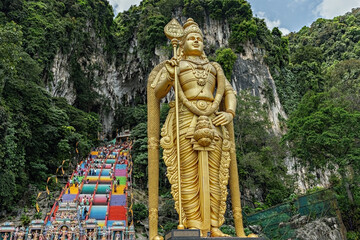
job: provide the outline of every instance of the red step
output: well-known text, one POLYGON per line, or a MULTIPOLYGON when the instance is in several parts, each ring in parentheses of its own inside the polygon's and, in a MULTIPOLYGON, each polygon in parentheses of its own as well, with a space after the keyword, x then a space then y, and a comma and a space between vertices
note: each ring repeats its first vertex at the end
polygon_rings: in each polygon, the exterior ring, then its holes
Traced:
POLYGON ((110 206, 109 210, 108 219, 109 220, 126 220, 126 210, 124 206, 110 206))

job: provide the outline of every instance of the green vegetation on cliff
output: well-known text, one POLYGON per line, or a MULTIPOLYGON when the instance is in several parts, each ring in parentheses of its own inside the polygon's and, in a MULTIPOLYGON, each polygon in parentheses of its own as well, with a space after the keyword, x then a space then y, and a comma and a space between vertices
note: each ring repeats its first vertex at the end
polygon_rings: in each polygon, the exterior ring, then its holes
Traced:
MULTIPOLYGON (((58 166, 66 159, 75 161, 87 154, 92 146, 97 142, 97 134, 100 129, 99 118, 97 114, 84 112, 66 103, 65 99, 51 97, 44 87, 43 78, 50 60, 53 55, 49 56, 56 49, 48 46, 51 42, 45 32, 45 26, 37 26, 31 27, 28 22, 41 24, 45 20, 40 17, 41 13, 51 14, 51 12, 43 10, 44 6, 41 2, 23 1, 10 1, 1 3, 2 13, 2 20, 0 26, 0 163, 1 170, 0 179, 3 187, 0 191, 0 210, 12 211, 16 209, 16 202, 20 200, 29 201, 32 194, 37 193, 29 191, 29 185, 35 185, 37 189, 44 190, 46 179, 49 175, 54 174, 58 166), (19 18, 23 21, 23 25, 14 22, 19 18), (76 145, 79 153, 76 153, 76 145), (21 7, 26 7, 26 11, 21 7)), ((47 33, 53 37, 51 29, 47 33)))
MULTIPOLYGON (((336 191, 346 227, 356 235, 360 228, 359 148, 360 122, 359 109, 360 10, 329 20, 319 19, 308 27, 284 37, 277 27, 270 31, 263 20, 253 17, 250 4, 244 0, 146 0, 115 17, 107 0, 1 0, 0 5, 0 165, 0 180, 4 186, 0 191, 0 210, 12 211, 16 201, 26 192, 30 183, 43 190, 46 177, 53 173, 64 159, 72 159, 76 156, 75 147, 77 143, 81 156, 87 153, 92 145, 96 143, 100 124, 99 114, 108 109, 108 100, 97 91, 106 69, 91 60, 98 55, 106 56, 104 61, 115 62, 117 66, 126 65, 130 56, 140 56, 142 71, 149 72, 157 58, 154 54, 155 49, 160 49, 171 56, 171 48, 163 33, 163 27, 175 14, 193 18, 203 27, 211 18, 226 24, 230 29, 229 45, 216 51, 216 46, 208 46, 206 50, 209 57, 221 63, 229 80, 238 54, 244 52, 244 46, 255 45, 263 56, 275 80, 281 103, 289 116, 286 128, 287 133, 282 140, 290 145, 279 145, 280 139, 272 133, 265 106, 246 92, 240 92, 236 122, 237 152, 241 185, 242 189, 252 193, 246 196, 247 211, 251 212, 256 202, 261 201, 265 208, 286 200, 293 191, 292 180, 282 162, 290 151, 298 160, 298 165, 314 169, 327 167, 334 171, 331 181, 336 191), (54 80, 51 69, 57 55, 67 56, 70 84, 74 86, 75 93, 72 106, 63 98, 54 98, 46 90, 54 80)), ((137 187, 146 186, 147 178, 146 107, 140 98, 116 107, 114 130, 131 127, 136 138, 133 155, 136 166, 133 174, 137 187)), ((165 177, 160 184, 162 194, 168 195, 169 187, 165 177)), ((166 114, 167 104, 162 108, 162 121, 166 114)), ((166 168, 161 164, 161 176, 165 176, 166 168)), ((269 96, 270 106, 275 100, 269 96)))
POLYGON ((290 152, 299 159, 299 165, 307 166, 311 169, 328 169, 332 170, 331 182, 338 195, 338 199, 344 223, 349 232, 349 239, 357 239, 360 235, 360 188, 358 184, 360 173, 360 110, 359 106, 360 98, 359 94, 360 78, 360 54, 359 50, 360 30, 360 9, 354 9, 351 13, 330 20, 320 19, 313 23, 310 28, 305 27, 298 32, 289 35, 290 57, 290 64, 280 70, 284 75, 278 74, 277 83, 279 94, 286 109, 291 114, 287 123, 288 131, 284 137, 284 141, 290 141, 290 152))

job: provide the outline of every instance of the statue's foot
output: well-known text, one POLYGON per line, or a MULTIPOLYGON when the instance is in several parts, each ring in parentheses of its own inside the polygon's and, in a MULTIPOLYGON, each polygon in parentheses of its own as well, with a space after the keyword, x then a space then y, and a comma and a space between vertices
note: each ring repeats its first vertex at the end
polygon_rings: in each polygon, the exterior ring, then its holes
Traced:
POLYGON ((208 237, 208 231, 206 230, 200 230, 200 236, 203 237, 208 237))
POLYGON ((224 233, 218 228, 212 228, 211 231, 211 237, 232 237, 229 235, 224 233))
POLYGON ((257 235, 252 233, 247 236, 249 238, 257 238, 259 236, 257 235))
POLYGON ((161 236, 157 235, 152 239, 155 240, 162 240, 165 239, 161 236))

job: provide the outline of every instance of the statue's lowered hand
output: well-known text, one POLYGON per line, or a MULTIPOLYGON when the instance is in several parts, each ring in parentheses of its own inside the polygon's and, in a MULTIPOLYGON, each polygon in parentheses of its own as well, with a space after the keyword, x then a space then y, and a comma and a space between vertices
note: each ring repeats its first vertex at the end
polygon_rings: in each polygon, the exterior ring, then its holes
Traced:
POLYGON ((215 126, 224 125, 225 125, 229 124, 232 120, 233 119, 233 115, 231 113, 223 112, 215 112, 216 116, 217 115, 212 121, 215 126))

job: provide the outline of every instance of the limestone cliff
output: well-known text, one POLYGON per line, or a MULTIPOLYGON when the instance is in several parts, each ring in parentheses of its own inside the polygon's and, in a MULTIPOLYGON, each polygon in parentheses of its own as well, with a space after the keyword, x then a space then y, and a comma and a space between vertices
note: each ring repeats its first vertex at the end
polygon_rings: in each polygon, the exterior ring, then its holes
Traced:
MULTIPOLYGON (((111 132, 117 106, 125 102, 132 103, 136 98, 145 103, 146 99, 146 83, 148 75, 153 67, 165 60, 169 59, 169 51, 163 47, 156 47, 153 56, 150 60, 144 60, 137 38, 137 31, 133 32, 133 37, 130 42, 126 55, 120 56, 123 61, 119 61, 119 56, 109 55, 104 50, 105 44, 103 39, 97 36, 91 27, 83 30, 91 36, 92 47, 86 56, 76 59, 85 75, 93 81, 99 83, 92 88, 102 97, 100 112, 104 134, 111 132)), ((266 105, 274 134, 279 135, 283 133, 279 118, 286 119, 287 117, 280 102, 276 89, 275 83, 270 73, 269 68, 264 61, 265 50, 256 47, 249 42, 243 46, 244 54, 237 54, 237 59, 234 65, 231 82, 235 91, 247 90, 259 98, 262 104, 266 105)), ((76 97, 76 91, 74 85, 70 79, 71 75, 70 61, 72 52, 65 54, 59 51, 54 59, 52 69, 53 79, 47 86, 50 93, 54 96, 65 97, 69 103, 74 104, 76 97)), ((206 15, 202 27, 207 54, 215 49, 229 46, 230 30, 229 25, 226 20, 215 20, 206 15)), ((297 186, 300 192, 304 192, 309 187, 306 178, 306 168, 294 169, 296 159, 289 157, 285 163, 290 174, 298 176, 297 186)), ((182 11, 178 10, 172 15, 182 24, 186 21, 186 17, 180 17, 182 11)), ((247 198, 251 199, 257 193, 249 193, 247 198)), ((168 96, 168 102, 172 96, 168 96)))
MULTIPOLYGON (((157 47, 150 59, 145 60, 141 50, 144 46, 139 46, 136 29, 132 34, 127 51, 122 57, 107 53, 104 49, 106 47, 105 40, 97 35, 89 22, 88 28, 82 30, 89 35, 92 44, 86 55, 78 58, 77 61, 81 67, 81 71, 93 82, 98 82, 91 88, 101 96, 100 113, 104 133, 107 134, 111 132, 117 106, 126 102, 131 104, 135 100, 146 103, 146 83, 148 75, 153 67, 161 62, 170 58, 169 48, 163 47, 157 47)), ((247 90, 253 95, 259 97, 262 104, 267 106, 268 117, 272 124, 273 134, 280 135, 284 133, 279 118, 288 119, 280 102, 274 80, 264 60, 265 50, 257 47, 248 41, 243 47, 243 54, 237 54, 237 59, 233 68, 231 83, 236 91, 247 90)), ((53 77, 46 87, 53 96, 65 97, 70 104, 74 104, 77 96, 71 76, 71 59, 73 51, 67 53, 57 52, 51 70, 53 77)), ((229 47, 230 29, 227 20, 215 20, 206 15, 202 27, 207 54, 221 47, 229 47)), ((312 186, 306 178, 306 167, 295 168, 296 159, 290 157, 285 161, 289 174, 297 176, 297 184, 299 192, 304 192, 312 186)), ((181 8, 173 13, 172 17, 176 18, 182 24, 186 21, 186 17, 181 16, 181 8)), ((321 186, 328 186, 328 174, 316 173, 322 181, 321 186)), ((170 93, 166 100, 169 101, 172 96, 170 93)))
MULTIPOLYGON (((168 52, 160 47, 156 48, 150 64, 142 58, 135 31, 125 58, 125 62, 118 64, 115 56, 108 56, 103 49, 104 47, 104 41, 94 33, 90 27, 83 30, 90 34, 93 47, 87 56, 77 59, 83 72, 94 81, 98 81, 98 85, 92 89, 100 94, 107 103, 107 107, 102 106, 101 115, 104 132, 109 134, 113 122, 116 106, 124 101, 131 102, 136 97, 141 98, 145 103, 146 87, 146 80, 151 69, 162 61, 169 59, 168 52)), ((232 86, 238 91, 246 89, 251 91, 253 95, 260 97, 261 102, 269 106, 269 117, 273 125, 273 129, 276 134, 281 134, 281 131, 278 117, 286 118, 286 114, 283 110, 277 95, 275 84, 268 69, 262 58, 264 52, 249 43, 244 47, 245 53, 238 56, 232 75, 232 86), (264 88, 269 88, 275 100, 270 103, 267 97, 264 93, 264 88)), ((74 88, 74 84, 70 81, 70 57, 72 52, 65 54, 60 51, 55 56, 51 70, 53 76, 53 80, 49 82, 47 87, 50 93, 54 96, 65 97, 70 104, 74 104, 76 97, 76 92, 74 88)), ((204 39, 207 46, 206 52, 211 48, 228 47, 230 33, 229 26, 225 20, 214 20, 206 15, 203 27, 204 39)), ((177 18, 182 24, 187 20, 183 17, 179 17, 181 11, 178 11, 173 17, 177 18)))

